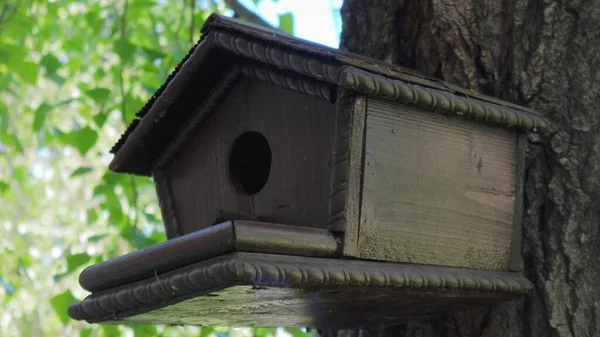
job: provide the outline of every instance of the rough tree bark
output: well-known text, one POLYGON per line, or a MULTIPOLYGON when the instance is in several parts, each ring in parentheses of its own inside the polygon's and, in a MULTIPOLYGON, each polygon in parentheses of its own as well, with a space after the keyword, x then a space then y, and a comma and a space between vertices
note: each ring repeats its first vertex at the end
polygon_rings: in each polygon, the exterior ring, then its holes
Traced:
POLYGON ((526 265, 525 275, 535 284, 535 290, 523 301, 452 314, 442 318, 417 321, 381 330, 336 332, 343 335, 424 337, 435 336, 541 336, 580 337, 600 335, 600 135, 598 131, 600 114, 600 0, 345 0, 342 10, 343 25, 342 48, 418 70, 425 74, 494 96, 524 104, 541 111, 557 124, 557 131, 545 138, 531 136, 528 152, 523 254, 526 265))

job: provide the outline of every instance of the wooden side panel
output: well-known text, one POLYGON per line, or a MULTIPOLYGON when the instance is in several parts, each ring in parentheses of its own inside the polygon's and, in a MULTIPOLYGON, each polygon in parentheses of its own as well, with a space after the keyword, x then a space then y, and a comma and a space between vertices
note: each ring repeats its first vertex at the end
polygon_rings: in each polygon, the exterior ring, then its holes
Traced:
POLYGON ((335 109, 332 103, 318 98, 291 91, 260 81, 242 79, 224 101, 200 128, 166 171, 173 197, 176 215, 181 235, 209 226, 216 220, 218 212, 223 211, 251 215, 262 221, 323 228, 327 228, 333 146, 333 130, 335 123, 335 109), (229 170, 229 158, 235 139, 247 130, 261 133, 268 141, 272 155, 271 167, 267 183, 259 192, 248 196, 233 185, 229 170))
POLYGON ((361 179, 363 167, 363 153, 367 97, 350 91, 343 91, 336 104, 337 112, 335 152, 333 170, 330 203, 329 229, 334 232, 344 232, 344 242, 343 249, 345 255, 356 255, 358 244, 360 209, 360 201, 361 179))
POLYGON ((359 257, 372 259, 495 270, 509 270, 511 257, 516 171, 516 131, 439 115, 376 99, 370 99, 368 103, 365 152, 365 165, 359 243, 359 257))
POLYGON ((179 236, 179 228, 175 212, 175 207, 169 185, 169 182, 163 171, 158 170, 153 173, 153 178, 161 212, 164 224, 167 239, 171 239, 179 236))

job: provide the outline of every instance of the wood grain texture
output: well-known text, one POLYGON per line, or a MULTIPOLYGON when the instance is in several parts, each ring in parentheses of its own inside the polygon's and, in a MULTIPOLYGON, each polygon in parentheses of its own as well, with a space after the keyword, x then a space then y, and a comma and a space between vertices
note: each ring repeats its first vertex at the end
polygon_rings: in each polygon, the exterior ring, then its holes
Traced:
POLYGON ((318 98, 283 89, 261 81, 243 79, 233 88, 228 97, 205 122, 166 171, 176 208, 176 214, 182 235, 210 225, 215 209, 253 215, 262 221, 327 229, 328 224, 328 202, 329 198, 333 147, 333 130, 335 122, 335 109, 332 103, 318 98), (229 171, 229 158, 232 146, 236 138, 245 131, 257 131, 266 137, 272 152, 271 168, 266 186, 256 194, 248 195, 238 190, 232 182, 229 171))
POLYGON ((233 252, 235 247, 234 227, 232 221, 205 228, 201 231, 182 236, 97 264, 88 267, 80 274, 79 282, 82 288, 94 292, 105 290, 120 285, 137 281, 170 271, 202 260, 233 252))
POLYGON ((367 97, 348 91, 343 91, 337 103, 336 142, 333 173, 331 180, 331 188, 329 226, 330 231, 344 232, 344 254, 349 255, 355 255, 358 244, 358 235, 360 214, 361 182, 363 164, 365 123, 367 103, 367 97))
POLYGON ((508 270, 511 258, 516 174, 516 131, 478 124, 456 118, 449 118, 371 98, 368 103, 364 181, 359 239, 359 255, 364 258, 493 270, 508 270))
POLYGON ((325 257, 331 257, 337 254, 340 246, 337 240, 329 231, 324 229, 257 222, 251 221, 235 221, 234 230, 234 239, 236 251, 266 253, 285 254, 302 256, 325 257))
POLYGON ((329 231, 322 229, 249 221, 228 221, 139 250, 86 268, 80 275, 79 282, 84 289, 94 292, 100 291, 124 284, 148 278, 191 264, 231 252, 253 252, 318 257, 330 257, 339 256, 340 246, 337 239, 329 231))
POLYGON ((481 271, 454 268, 373 262, 248 253, 234 253, 210 259, 140 281, 93 294, 69 308, 69 317, 90 322, 149 324, 177 324, 245 326, 263 326, 354 327, 396 323, 418 316, 442 315, 448 312, 518 298, 529 291, 531 284, 517 273, 481 271))
POLYGON ((499 124, 507 127, 546 133, 550 131, 551 126, 547 120, 534 113, 518 110, 480 100, 476 100, 464 95, 458 95, 448 90, 442 90, 389 78, 385 76, 374 74, 364 70, 349 67, 342 68, 338 77, 338 85, 348 89, 353 89, 369 96, 409 105, 445 115, 456 115, 473 120, 490 124, 499 124))
POLYGON ((203 101, 195 105, 191 104, 181 110, 190 110, 189 115, 190 116, 171 139, 165 140, 168 144, 165 148, 151 165, 153 171, 164 170, 171 165, 173 161, 181 151, 187 145, 194 134, 196 134, 206 120, 221 104, 229 95, 233 88, 243 76, 238 67, 230 67, 226 69, 217 83, 208 93, 203 101))
POLYGON ((171 239, 179 236, 180 234, 176 216, 175 207, 168 181, 163 171, 161 170, 157 170, 153 172, 153 179, 158 199, 167 239, 171 239))

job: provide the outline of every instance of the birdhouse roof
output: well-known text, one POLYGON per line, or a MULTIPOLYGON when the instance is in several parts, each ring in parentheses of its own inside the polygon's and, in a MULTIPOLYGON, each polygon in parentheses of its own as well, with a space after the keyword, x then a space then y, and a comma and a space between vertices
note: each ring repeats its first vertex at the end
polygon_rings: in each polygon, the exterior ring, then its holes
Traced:
POLYGON ((198 43, 192 48, 163 84, 136 115, 136 119, 132 122, 111 151, 115 155, 110 165, 112 171, 144 175, 150 175, 156 167, 158 158, 181 137, 181 128, 197 114, 208 113, 220 103, 238 77, 247 76, 271 82, 277 85, 334 101, 337 88, 355 91, 366 95, 397 102, 448 115, 458 115, 480 121, 528 131, 547 132, 550 127, 549 121, 533 110, 421 75, 417 72, 355 54, 334 49, 293 37, 278 31, 214 14, 207 19, 202 29, 202 36, 198 43))

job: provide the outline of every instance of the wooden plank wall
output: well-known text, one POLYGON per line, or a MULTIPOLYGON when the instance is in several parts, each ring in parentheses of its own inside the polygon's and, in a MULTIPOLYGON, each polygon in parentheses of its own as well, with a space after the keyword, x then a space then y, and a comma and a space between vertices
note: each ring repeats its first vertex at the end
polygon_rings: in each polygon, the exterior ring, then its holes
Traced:
POLYGON ((180 234, 185 234, 212 225, 220 211, 238 213, 269 222, 322 228, 327 229, 329 216, 328 207, 334 138, 333 131, 336 118, 335 106, 328 101, 281 88, 261 81, 242 79, 225 100, 200 128, 166 171, 165 175, 171 192, 180 234), (229 171, 229 157, 234 140, 245 131, 257 131, 266 137, 272 152, 271 170, 266 185, 255 195, 246 195, 233 186, 229 171))
POLYGON ((513 229, 513 212, 515 196, 517 133, 513 130, 441 115, 377 99, 370 98, 368 102, 365 150, 365 165, 360 227, 358 243, 358 255, 363 258, 382 260, 494 270, 508 270, 510 265, 513 229))

